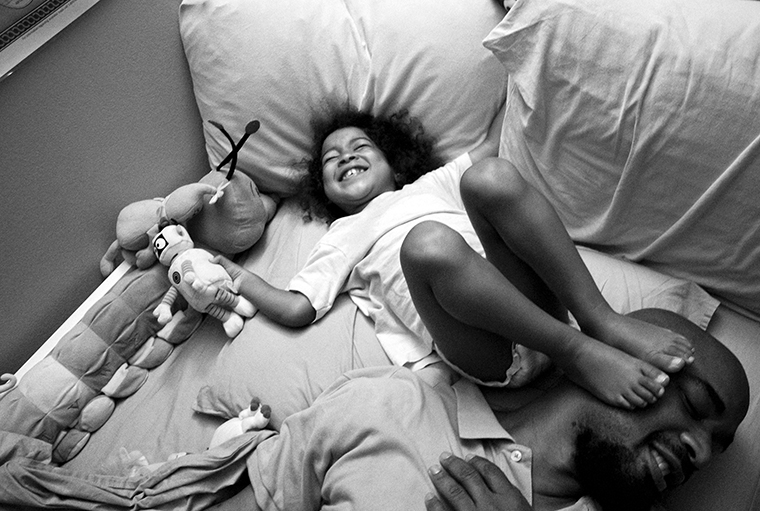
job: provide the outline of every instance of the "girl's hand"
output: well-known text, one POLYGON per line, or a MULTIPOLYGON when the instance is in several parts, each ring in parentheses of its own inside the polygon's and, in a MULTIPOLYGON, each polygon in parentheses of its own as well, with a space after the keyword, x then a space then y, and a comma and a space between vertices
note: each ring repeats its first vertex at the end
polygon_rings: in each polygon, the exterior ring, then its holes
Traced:
POLYGON ((238 278, 243 274, 246 270, 236 263, 232 261, 226 257, 222 255, 218 254, 212 258, 211 262, 223 266, 233 279, 238 278))
MULTIPOLYGON (((221 255, 216 255, 211 261, 222 266, 232 278, 233 291, 248 299, 260 312, 280 325, 291 327, 304 327, 314 321, 316 313, 309 300, 303 294, 273 287, 260 277, 221 255)), ((215 304, 226 308, 225 303, 220 302, 215 304)))
POLYGON ((432 494, 427 497, 425 503, 427 511, 526 511, 532 509, 519 491, 508 480, 505 475, 496 465, 481 457, 475 456, 466 461, 445 452, 440 459, 441 465, 433 467, 429 470, 430 478, 443 500, 432 494))
POLYGON ((218 264, 224 268, 230 276, 233 282, 233 285, 236 291, 240 289, 240 284, 244 277, 249 272, 239 265, 222 255, 215 255, 210 262, 218 264))

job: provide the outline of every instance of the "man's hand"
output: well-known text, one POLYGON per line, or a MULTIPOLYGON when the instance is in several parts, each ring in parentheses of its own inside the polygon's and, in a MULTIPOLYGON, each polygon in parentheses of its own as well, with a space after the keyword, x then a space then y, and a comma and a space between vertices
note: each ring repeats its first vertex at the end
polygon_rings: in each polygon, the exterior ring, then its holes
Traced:
POLYGON ((440 459, 441 466, 430 467, 429 475, 441 498, 432 494, 427 497, 425 503, 427 511, 527 511, 532 509, 523 496, 508 480, 503 472, 495 465, 482 457, 476 456, 464 460, 445 452, 440 459))

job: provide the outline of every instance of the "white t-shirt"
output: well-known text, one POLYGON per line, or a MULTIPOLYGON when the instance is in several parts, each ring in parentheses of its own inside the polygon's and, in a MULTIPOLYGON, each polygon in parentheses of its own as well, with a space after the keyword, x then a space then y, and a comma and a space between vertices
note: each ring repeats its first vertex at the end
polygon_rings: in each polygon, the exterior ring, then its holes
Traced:
POLYGON ((459 189, 461 176, 472 163, 467 153, 446 165, 423 176, 399 190, 385 193, 375 198, 360 212, 334 221, 327 232, 312 251, 305 266, 290 282, 288 290, 301 292, 309 299, 319 319, 329 310, 340 293, 347 292, 359 309, 374 321, 377 337, 389 357, 395 364, 402 365, 419 361, 433 352, 432 338, 415 309, 401 268, 399 255, 401 245, 409 231, 418 223, 428 220, 434 220, 447 225, 461 234, 470 246, 484 256, 484 251, 464 208, 459 189))

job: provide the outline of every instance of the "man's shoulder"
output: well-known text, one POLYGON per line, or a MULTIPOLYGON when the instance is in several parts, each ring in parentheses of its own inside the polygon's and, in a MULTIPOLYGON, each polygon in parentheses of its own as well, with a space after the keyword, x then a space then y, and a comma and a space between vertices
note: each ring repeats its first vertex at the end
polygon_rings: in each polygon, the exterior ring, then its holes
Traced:
POLYGON ((346 373, 321 394, 314 404, 334 411, 339 410, 342 416, 342 422, 360 428, 372 423, 378 427, 382 424, 395 424, 395 429, 406 418, 414 416, 418 424, 423 422, 436 423, 448 417, 447 410, 451 401, 444 398, 443 394, 420 378, 409 369, 397 366, 359 369, 346 373))
POLYGON ((416 382, 418 379, 414 372, 402 366, 390 365, 386 366, 370 367, 357 369, 346 372, 343 376, 344 382, 351 382, 356 385, 371 385, 375 382, 383 381, 396 382, 416 382))

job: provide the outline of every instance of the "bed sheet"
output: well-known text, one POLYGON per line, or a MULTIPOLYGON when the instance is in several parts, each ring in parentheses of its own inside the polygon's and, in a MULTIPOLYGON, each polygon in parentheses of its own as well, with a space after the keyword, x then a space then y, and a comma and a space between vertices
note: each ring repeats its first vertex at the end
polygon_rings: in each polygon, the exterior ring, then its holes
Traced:
MULTIPOLYGON (((209 341, 221 338, 215 323, 209 322, 201 327, 191 339, 177 349, 166 365, 158 368, 146 386, 117 407, 113 421, 96 433, 84 451, 66 466, 93 472, 103 472, 111 468, 105 460, 123 446, 148 450, 162 451, 161 458, 171 452, 194 445, 201 450, 219 419, 195 416, 187 419, 189 405, 199 381, 207 371, 205 361, 217 351, 220 345, 209 341), (178 421, 163 432, 164 425, 178 421), (177 392, 178 386, 186 390, 177 392)), ((755 391, 748 416, 738 432, 734 445, 708 468, 695 475, 695 481, 686 489, 674 492, 667 501, 667 510, 735 509, 741 511, 754 511, 757 507, 757 495, 759 476, 760 445, 754 440, 760 419, 760 397, 755 391)), ((756 389, 760 387, 760 345, 755 341, 760 334, 760 325, 722 306, 716 313, 708 329, 735 352, 744 365, 750 378, 751 388, 756 389)), ((243 509, 256 509, 252 492, 243 479, 236 495, 212 508, 216 511, 229 511, 243 509)), ((501 396, 491 396, 492 404, 498 401, 508 407, 518 405, 527 397, 501 391, 501 396), (509 404, 506 399, 518 399, 509 404)), ((528 392, 540 392, 540 384, 528 392)))
MULTIPOLYGON (((143 453, 150 463, 162 461, 174 452, 196 452, 205 449, 213 431, 225 418, 234 416, 255 395, 273 407, 273 423, 275 427, 288 415, 306 407, 321 391, 344 372, 355 368, 390 363, 376 341, 370 321, 359 313, 353 303, 346 298, 331 315, 305 330, 283 329, 260 315, 246 322, 242 335, 228 341, 218 321, 207 318, 191 337, 176 348, 168 360, 153 371, 142 388, 128 399, 120 401, 111 419, 93 435, 84 451, 65 466, 72 468, 111 469, 117 462, 120 448, 143 453)), ((605 296, 615 309, 625 312, 643 307, 659 306, 680 312, 705 328, 717 304, 713 298, 692 283, 662 276, 644 268, 582 248, 581 253, 605 296)), ((259 274, 275 286, 284 287, 305 261, 312 247, 327 229, 320 221, 304 222, 297 200, 289 199, 284 202, 259 243, 240 259, 241 264, 259 274)))
MULTIPOLYGON (((231 347, 252 339, 240 338, 229 341, 218 322, 207 318, 189 339, 177 347, 165 363, 153 370, 145 385, 129 398, 119 402, 111 419, 93 435, 85 449, 64 467, 89 473, 122 474, 125 466, 120 461, 119 450, 142 452, 150 463, 162 462, 175 452, 203 452, 216 428, 225 418, 193 412, 199 390, 212 376, 221 355, 231 347)), ((324 227, 313 223, 304 224, 294 202, 286 202, 276 216, 260 246, 255 247, 243 260, 245 266, 274 277, 275 284, 284 285, 289 274, 295 272, 324 227)), ((634 271, 636 267, 627 262, 600 256, 605 268, 612 264, 611 273, 626 275, 624 288, 629 291, 647 280, 638 273, 627 273, 623 270, 634 271)), ((515 406, 539 392, 546 379, 531 389, 509 395, 491 396, 493 406, 515 406)), ((241 480, 242 488, 231 501, 218 504, 218 511, 248 508, 253 505, 252 492, 241 480)), ((738 440, 740 447, 734 455, 730 467, 735 463, 747 464, 746 456, 755 451, 745 451, 752 436, 746 431, 738 440)), ((267 344, 271 339, 261 334, 262 328, 253 328, 264 319, 255 318, 246 324, 245 335, 256 336, 259 343, 267 344)), ((655 297, 672 281, 657 279, 658 289, 645 288, 645 295, 655 297)), ((317 364, 332 356, 315 350, 311 355, 303 355, 310 363, 317 364)), ((757 345, 747 344, 744 358, 759 360, 757 345)), ((371 332, 363 322, 358 322, 361 341, 368 343, 371 332)), ((293 376, 288 373, 278 379, 279 386, 293 376)), ((277 366, 286 362, 268 359, 267 364, 277 366)), ((703 293, 698 288, 688 285, 690 292, 703 293)), ((706 304, 707 308, 698 308, 712 312, 712 304, 706 304)), ((730 337, 732 333, 730 328, 721 333, 730 337)), ((702 315, 703 326, 711 317, 702 315)), ((611 282, 604 285, 608 291, 612 289, 611 282)), ((621 302, 620 307, 635 305, 621 302)), ((754 421, 756 425, 757 410, 755 406, 754 421)), ((627 292, 622 298, 631 299, 627 292)), ((674 296, 670 291, 665 296, 674 296)))

